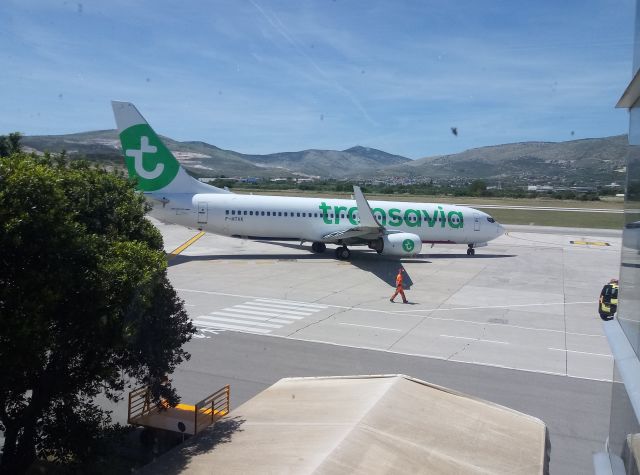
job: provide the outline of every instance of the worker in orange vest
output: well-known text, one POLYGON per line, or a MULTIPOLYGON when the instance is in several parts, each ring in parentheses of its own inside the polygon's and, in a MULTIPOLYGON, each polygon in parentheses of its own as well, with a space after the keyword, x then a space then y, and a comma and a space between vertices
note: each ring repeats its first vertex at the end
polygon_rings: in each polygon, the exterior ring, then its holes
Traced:
POLYGON ((394 302, 394 300, 399 293, 403 299, 403 303, 408 303, 408 300, 407 300, 403 290, 403 268, 401 267, 398 271, 398 273, 396 277, 396 288, 395 292, 391 298, 390 299, 391 302, 394 302))

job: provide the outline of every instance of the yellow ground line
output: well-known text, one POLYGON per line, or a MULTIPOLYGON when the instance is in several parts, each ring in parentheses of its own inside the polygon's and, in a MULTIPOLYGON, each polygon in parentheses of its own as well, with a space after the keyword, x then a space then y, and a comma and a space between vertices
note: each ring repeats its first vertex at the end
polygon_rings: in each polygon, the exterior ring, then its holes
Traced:
POLYGON ((194 243, 204 235, 205 233, 206 232, 202 231, 197 234, 181 245, 170 253, 169 254, 169 259, 178 255, 194 243))
POLYGON ((588 245, 595 246, 610 246, 610 244, 606 242, 600 241, 583 241, 573 240, 569 243, 576 245, 585 245, 590 246, 588 245))

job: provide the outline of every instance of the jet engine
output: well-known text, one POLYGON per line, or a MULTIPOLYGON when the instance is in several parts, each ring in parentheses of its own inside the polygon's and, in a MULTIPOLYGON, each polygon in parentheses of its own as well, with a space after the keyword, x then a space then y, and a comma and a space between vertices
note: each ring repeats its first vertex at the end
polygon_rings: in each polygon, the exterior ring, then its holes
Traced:
POLYGON ((415 256, 421 252, 422 244, 420 237, 418 235, 410 233, 393 233, 391 234, 385 235, 368 244, 369 248, 376 250, 380 255, 401 256, 415 256))

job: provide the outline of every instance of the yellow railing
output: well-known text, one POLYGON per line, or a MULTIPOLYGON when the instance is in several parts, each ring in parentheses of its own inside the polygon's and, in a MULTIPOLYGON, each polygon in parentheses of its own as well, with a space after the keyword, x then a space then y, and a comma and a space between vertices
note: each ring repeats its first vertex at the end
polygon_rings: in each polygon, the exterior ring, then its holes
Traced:
POLYGON ((172 413, 174 418, 176 414, 183 414, 177 417, 184 417, 185 422, 193 417, 193 433, 189 428, 188 433, 196 434, 229 413, 230 407, 230 386, 227 385, 201 401, 194 406, 186 404, 178 404, 175 408, 171 408, 166 401, 162 401, 158 404, 152 402, 148 387, 137 388, 129 393, 128 420, 129 424, 161 428, 167 428, 161 424, 158 418, 164 414, 163 409, 167 410, 172 413), (153 417, 142 419, 143 417, 153 413, 153 417), (188 413, 194 412, 192 416, 188 413))
POLYGON ((195 434, 212 424, 216 421, 229 413, 230 407, 230 386, 227 385, 196 404, 194 413, 195 421, 195 434))

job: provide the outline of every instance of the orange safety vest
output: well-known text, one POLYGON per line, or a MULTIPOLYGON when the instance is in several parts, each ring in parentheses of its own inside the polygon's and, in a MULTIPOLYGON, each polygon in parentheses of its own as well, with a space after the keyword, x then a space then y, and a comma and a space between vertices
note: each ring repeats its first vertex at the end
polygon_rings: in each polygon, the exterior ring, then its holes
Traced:
POLYGON ((398 273, 397 277, 396 278, 396 286, 402 286, 403 282, 403 280, 402 273, 398 273))

